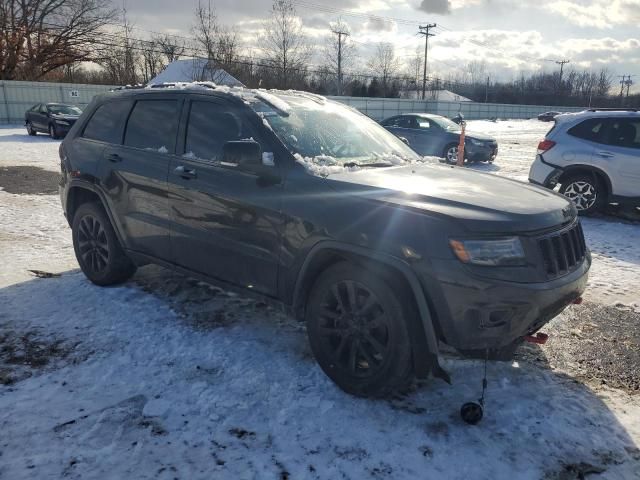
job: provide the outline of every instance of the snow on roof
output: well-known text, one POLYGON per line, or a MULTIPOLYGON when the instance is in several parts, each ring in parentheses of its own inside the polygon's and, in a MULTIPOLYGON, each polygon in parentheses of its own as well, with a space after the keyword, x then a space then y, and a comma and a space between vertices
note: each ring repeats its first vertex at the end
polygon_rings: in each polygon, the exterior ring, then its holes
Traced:
POLYGON ((214 66, 207 59, 201 58, 191 58, 172 61, 159 75, 149 81, 149 85, 156 84, 183 82, 210 81, 218 85, 235 86, 244 86, 240 81, 224 70, 214 66))

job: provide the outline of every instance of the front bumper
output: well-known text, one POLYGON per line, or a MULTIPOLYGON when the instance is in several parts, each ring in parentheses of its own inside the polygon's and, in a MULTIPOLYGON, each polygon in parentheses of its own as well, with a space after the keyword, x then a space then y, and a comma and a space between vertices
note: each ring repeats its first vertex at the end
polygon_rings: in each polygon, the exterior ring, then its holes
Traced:
POLYGON ((491 161, 495 159, 498 153, 498 148, 497 144, 491 143, 485 143, 482 145, 475 145, 469 141, 465 141, 465 157, 470 161, 491 161))
POLYGON ((583 262, 572 272, 559 278, 540 283, 522 283, 484 278, 471 272, 457 260, 434 260, 429 271, 419 272, 424 288, 430 298, 437 322, 437 329, 442 341, 458 350, 496 348, 508 345, 517 339, 534 332, 560 313, 574 300, 582 295, 586 287, 591 260, 589 252, 583 262))

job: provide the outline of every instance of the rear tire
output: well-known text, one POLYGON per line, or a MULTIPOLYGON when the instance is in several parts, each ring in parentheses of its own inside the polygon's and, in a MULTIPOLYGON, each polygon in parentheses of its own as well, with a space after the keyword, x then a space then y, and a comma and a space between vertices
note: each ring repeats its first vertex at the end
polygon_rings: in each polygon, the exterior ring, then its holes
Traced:
POLYGON ((601 209, 605 202, 606 190, 599 179, 592 175, 584 173, 572 174, 562 181, 560 192, 562 194, 574 203, 579 215, 589 215, 601 209))
POLYGON ((85 276, 94 283, 101 286, 106 286, 121 283, 130 278, 136 272, 136 267, 126 255, 119 242, 109 219, 102 206, 97 203, 83 203, 77 210, 73 218, 72 229, 73 245, 77 260, 85 276))
POLYGON ((307 330, 311 349, 322 370, 344 391, 353 395, 365 397, 381 397, 406 389, 412 378, 412 353, 406 318, 411 314, 409 301, 402 301, 392 286, 378 276, 353 264, 343 262, 330 267, 319 276, 310 293, 306 307, 307 330))

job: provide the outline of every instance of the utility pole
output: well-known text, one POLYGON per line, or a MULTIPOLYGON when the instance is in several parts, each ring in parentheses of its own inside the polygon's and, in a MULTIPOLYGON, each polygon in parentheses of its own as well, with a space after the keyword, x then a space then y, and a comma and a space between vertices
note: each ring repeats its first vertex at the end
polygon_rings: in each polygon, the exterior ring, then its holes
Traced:
POLYGON ((626 87, 626 98, 628 101, 630 87, 633 83, 633 81, 631 79, 631 75, 629 75, 628 78, 625 83, 626 87))
POLYGON ((487 76, 485 92, 485 103, 488 103, 488 92, 489 88, 490 78, 491 77, 487 76))
POLYGON ((559 85, 560 94, 562 91, 562 82, 563 72, 563 68, 565 64, 570 63, 570 60, 563 60, 559 61, 556 61, 555 63, 560 65, 559 85))
POLYGON ((625 84, 627 87, 627 97, 629 97, 629 88, 631 85, 631 75, 618 75, 618 78, 620 78, 620 106, 624 108, 624 90, 625 84))
POLYGON ((428 48, 428 38, 436 34, 430 33, 430 29, 434 28, 438 25, 434 24, 429 24, 425 26, 419 26, 419 34, 425 36, 424 66, 423 71, 422 99, 425 99, 426 88, 427 70, 428 48))
POLYGON ((342 95, 342 44, 343 46, 342 39, 343 34, 346 37, 350 35, 349 32, 343 31, 336 28, 332 29, 332 33, 338 35, 338 83, 338 95, 342 95))

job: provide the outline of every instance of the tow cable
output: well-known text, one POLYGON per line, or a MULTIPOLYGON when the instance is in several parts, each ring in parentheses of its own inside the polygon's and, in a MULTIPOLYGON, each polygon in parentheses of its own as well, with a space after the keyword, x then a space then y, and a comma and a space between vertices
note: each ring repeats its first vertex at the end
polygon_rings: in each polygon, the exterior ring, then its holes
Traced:
POLYGON ((484 376, 482 382, 482 393, 478 402, 468 402, 463 404, 460 410, 460 415, 465 422, 471 425, 476 425, 482 420, 483 416, 484 400, 487 387, 487 368, 489 352, 489 349, 485 349, 484 370, 484 376))

